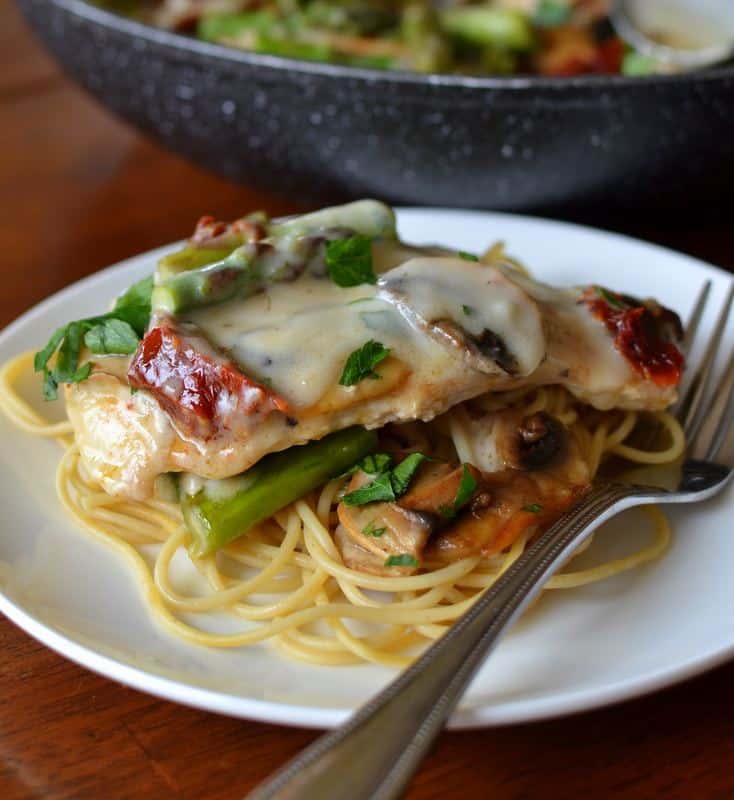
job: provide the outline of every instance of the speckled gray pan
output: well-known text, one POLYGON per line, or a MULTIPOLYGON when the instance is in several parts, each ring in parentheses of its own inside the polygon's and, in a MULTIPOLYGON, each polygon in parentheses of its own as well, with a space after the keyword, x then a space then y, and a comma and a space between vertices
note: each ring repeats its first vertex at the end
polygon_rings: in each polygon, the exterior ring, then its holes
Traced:
POLYGON ((611 213, 647 210, 686 212, 732 201, 734 181, 734 66, 695 75, 637 78, 593 76, 572 79, 429 76, 377 71, 303 62, 237 51, 147 27, 74 0, 17 0, 31 25, 72 77, 115 112, 177 152, 233 180, 261 186, 306 201, 325 201, 367 194, 402 203, 560 212, 604 208, 611 213))

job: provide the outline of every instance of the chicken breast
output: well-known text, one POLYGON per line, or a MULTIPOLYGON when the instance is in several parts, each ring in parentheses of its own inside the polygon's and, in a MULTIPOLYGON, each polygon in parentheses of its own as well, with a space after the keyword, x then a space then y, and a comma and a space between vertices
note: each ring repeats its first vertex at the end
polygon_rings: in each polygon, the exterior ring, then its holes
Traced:
POLYGON ((176 314, 157 313, 130 364, 118 358, 95 358, 90 379, 66 386, 66 403, 81 454, 91 474, 111 493, 134 498, 149 497, 159 473, 182 470, 207 478, 225 478, 246 470, 266 454, 313 440, 356 423, 374 429, 391 422, 431 419, 459 403, 482 394, 532 385, 563 384, 576 396, 599 408, 662 409, 674 401, 682 360, 667 338, 660 308, 594 289, 554 289, 529 279, 510 267, 488 265, 451 255, 414 256, 410 251, 398 250, 376 282, 343 288, 324 275, 305 274, 291 282, 268 285, 255 295, 176 314))

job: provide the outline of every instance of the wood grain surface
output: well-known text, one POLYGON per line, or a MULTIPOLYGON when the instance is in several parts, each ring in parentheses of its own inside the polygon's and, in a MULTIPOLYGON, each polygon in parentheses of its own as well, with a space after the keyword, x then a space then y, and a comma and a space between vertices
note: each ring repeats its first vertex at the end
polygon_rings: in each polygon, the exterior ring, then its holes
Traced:
MULTIPOLYGON (((0 295, 0 325, 4 325, 34 303, 71 282, 124 257, 186 235, 200 213, 209 212, 225 218, 259 206, 275 214, 298 210, 294 204, 225 183, 162 151, 107 114, 68 82, 33 40, 9 0, 0 0, 0 243, 3 285, 0 295)), ((211 800, 237 799, 316 736, 312 732, 227 719, 162 702, 92 674, 39 645, 3 618, 0 622, 0 798, 80 798, 204 798, 211 800)), ((483 731, 445 734, 409 792, 410 800, 538 798, 734 798, 734 663, 698 679, 638 701, 556 721, 483 731)), ((734 231, 729 221, 650 228, 637 221, 615 221, 615 227, 734 268, 734 231)))

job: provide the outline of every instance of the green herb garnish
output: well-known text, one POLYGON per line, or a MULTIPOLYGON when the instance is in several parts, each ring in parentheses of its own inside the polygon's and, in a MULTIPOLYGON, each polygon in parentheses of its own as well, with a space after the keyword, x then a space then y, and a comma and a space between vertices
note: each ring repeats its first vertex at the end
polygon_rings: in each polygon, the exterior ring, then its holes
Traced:
POLYGON ((396 496, 400 498, 407 490, 420 465, 428 458, 421 453, 417 452, 409 455, 392 470, 391 477, 391 483, 396 496))
POLYGON ((471 306, 463 304, 462 309, 463 313, 467 316, 472 316, 470 315, 474 314, 474 310, 471 306))
POLYGON ((474 262, 478 262, 479 260, 478 256, 464 251, 459 251, 458 254, 459 257, 464 260, 474 262))
POLYGON ((393 502, 405 494, 419 467, 428 457, 420 453, 412 453, 393 469, 386 468, 371 482, 343 496, 342 501, 348 505, 362 505, 373 502, 393 502))
POLYGON ((386 531, 386 527, 377 527, 375 520, 373 520, 364 527, 361 533, 365 536, 376 538, 383 536, 386 531))
POLYGON ((339 383, 344 386, 352 386, 367 378, 377 379, 381 377, 374 372, 375 366, 389 356, 390 350, 381 343, 374 340, 369 340, 360 348, 352 352, 347 359, 339 383))
POLYGON ((135 351, 139 339, 144 335, 150 315, 150 298, 153 286, 153 278, 149 277, 138 282, 118 298, 112 311, 102 315, 72 322, 56 330, 44 348, 35 354, 34 371, 43 373, 43 392, 46 400, 53 400, 57 398, 59 383, 77 383, 87 379, 91 372, 91 364, 79 365, 81 350, 85 344, 94 354, 128 355, 135 351), (48 363, 58 350, 56 365, 50 369, 48 363))
POLYGON ((139 338, 130 324, 120 319, 111 318, 99 323, 86 332, 84 339, 86 345, 94 354, 108 354, 112 353, 121 355, 134 353, 137 348, 139 338))
POLYGON ((127 322, 135 331, 138 336, 142 338, 148 325, 151 311, 151 296, 153 288, 153 276, 141 280, 134 284, 118 298, 112 312, 106 316, 120 319, 127 322))
POLYGON ((478 484, 467 464, 463 464, 462 474, 457 492, 453 502, 440 506, 438 510, 440 515, 448 520, 452 520, 469 501, 477 488, 478 484))
POLYGON ((334 240, 327 243, 326 248, 326 264, 330 277, 338 286, 346 288, 364 284, 375 284, 377 280, 372 263, 372 240, 368 237, 361 234, 344 239, 334 240))
POLYGON ((406 566, 417 567, 419 562, 412 556, 408 554, 402 554, 398 555, 393 555, 388 557, 385 562, 385 566, 390 567, 401 567, 406 566))
POLYGON ((635 51, 628 51, 623 58, 621 68, 621 73, 630 76, 641 76, 651 74, 655 72, 657 65, 654 59, 635 51))
POLYGON ((474 492, 477 488, 478 484, 474 476, 470 470, 467 464, 463 464, 462 476, 460 482, 454 502, 454 511, 457 512, 470 500, 474 492))
POLYGON ((611 306, 620 309, 625 309, 627 306, 618 296, 601 286, 595 286, 596 289, 601 298, 611 306))
POLYGON ((366 456, 339 477, 345 477, 359 471, 363 471, 368 474, 375 475, 388 471, 392 465, 393 461, 393 457, 389 454, 385 453, 376 453, 366 456))
POLYGON ((392 486, 390 472, 385 472, 380 474, 370 483, 344 495, 341 500, 347 505, 362 505, 373 502, 393 502, 396 498, 395 492, 392 486))
POLYGON ((533 504, 526 505, 522 507, 522 511, 535 514, 540 513, 543 509, 543 505, 536 503, 531 503, 533 504))
POLYGON ((569 4, 555 0, 541 0, 534 15, 533 20, 534 25, 538 27, 555 27, 565 24, 570 19, 571 13, 571 8, 569 4))

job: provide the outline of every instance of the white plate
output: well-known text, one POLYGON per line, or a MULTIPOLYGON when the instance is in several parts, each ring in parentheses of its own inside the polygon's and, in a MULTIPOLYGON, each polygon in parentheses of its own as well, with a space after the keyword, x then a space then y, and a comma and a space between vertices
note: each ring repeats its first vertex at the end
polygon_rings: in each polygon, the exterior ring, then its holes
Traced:
MULTIPOLYGON (((151 621, 136 582, 123 561, 66 520, 54 497, 53 476, 60 453, 55 443, 36 440, 13 429, 0 413, 0 609, 28 633, 70 659, 115 680, 171 700, 230 715, 301 726, 327 727, 336 725, 386 683, 394 673, 375 666, 324 668, 283 661, 267 644, 237 651, 204 650, 171 638, 151 621)), ((486 726, 539 719, 591 708, 643 694, 703 671, 734 655, 734 631, 730 616, 734 539, 731 535, 732 496, 730 492, 700 507, 671 511, 675 537, 671 552, 659 562, 586 588, 550 593, 518 624, 478 675, 451 721, 454 727, 486 726)), ((436 241, 465 250, 479 250, 499 238, 542 279, 558 284, 599 282, 637 295, 653 295, 685 316, 706 277, 714 282, 714 300, 720 301, 731 276, 694 259, 624 237, 576 226, 500 214, 412 209, 399 212, 402 236, 417 242, 436 241)), ((0 360, 44 343, 50 332, 65 321, 94 314, 133 281, 152 271, 157 251, 129 260, 75 284, 25 314, 0 336, 0 360)), ((642 512, 631 512, 598 537, 587 559, 634 548, 646 533, 642 512)), ((713 309, 704 322, 712 326, 713 309)))

